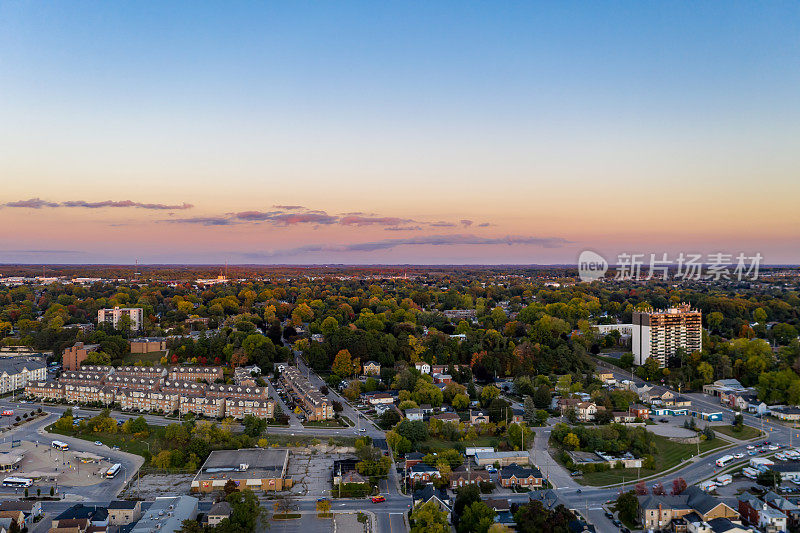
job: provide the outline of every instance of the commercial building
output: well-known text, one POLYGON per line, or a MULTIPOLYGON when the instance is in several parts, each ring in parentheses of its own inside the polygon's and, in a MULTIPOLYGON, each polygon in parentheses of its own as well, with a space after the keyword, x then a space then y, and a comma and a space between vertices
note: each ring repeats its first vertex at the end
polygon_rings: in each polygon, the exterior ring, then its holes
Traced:
POLYGON ((530 460, 530 457, 528 453, 523 451, 510 451, 488 452, 482 452, 480 451, 475 453, 474 460, 477 465, 483 467, 497 463, 502 467, 508 466, 514 463, 528 465, 530 460))
POLYGON ((287 472, 289 453, 288 449, 266 449, 255 448, 235 450, 213 450, 191 483, 192 492, 209 492, 222 490, 226 483, 231 479, 240 489, 246 489, 269 491, 280 491, 292 486, 292 479, 287 477, 287 472))
POLYGON ((47 374, 46 365, 38 359, 25 359, 16 358, 12 359, 0 359, 0 394, 2 394, 16 390, 23 389, 30 383, 46 380, 47 374))
POLYGON ((122 317, 128 317, 130 321, 130 330, 135 331, 142 329, 143 323, 143 308, 125 308, 115 307, 112 309, 102 309, 98 310, 98 324, 106 323, 111 325, 117 330, 119 322, 122 317))
POLYGON ((110 502, 108 509, 108 517, 109 525, 118 526, 128 525, 138 521, 142 517, 141 501, 117 500, 110 502))
POLYGON ((141 338, 131 339, 129 342, 131 354, 142 354, 160 351, 165 351, 167 348, 167 342, 165 337, 143 337, 141 338))
POLYGON ((190 496, 177 496, 173 497, 158 497, 149 508, 134 525, 130 533, 173 533, 181 529, 183 521, 196 519, 198 512, 198 499, 190 496))
POLYGON ((633 326, 632 335, 632 347, 635 363, 642 366, 648 358, 653 358, 658 361, 661 367, 668 366, 680 348, 688 354, 702 349, 702 311, 691 309, 688 304, 683 304, 677 307, 659 311, 634 311, 632 317, 633 326))

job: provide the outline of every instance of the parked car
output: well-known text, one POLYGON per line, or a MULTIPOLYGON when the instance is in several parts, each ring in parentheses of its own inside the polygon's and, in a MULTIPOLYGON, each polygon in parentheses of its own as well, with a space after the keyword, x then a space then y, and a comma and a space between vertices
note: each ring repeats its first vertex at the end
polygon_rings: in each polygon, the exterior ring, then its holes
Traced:
POLYGON ((94 445, 97 446, 101 446, 104 444, 100 441, 94 441, 94 445))
POLYGON ((379 495, 371 498, 372 503, 376 504, 377 503, 385 502, 385 497, 381 495, 379 495))

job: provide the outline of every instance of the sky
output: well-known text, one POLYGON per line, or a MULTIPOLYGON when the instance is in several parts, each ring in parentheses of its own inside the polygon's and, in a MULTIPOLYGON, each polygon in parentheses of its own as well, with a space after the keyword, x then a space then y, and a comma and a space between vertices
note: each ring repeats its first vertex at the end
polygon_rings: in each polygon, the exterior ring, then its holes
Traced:
POLYGON ((574 263, 582 250, 594 250, 613 262, 619 253, 759 253, 771 264, 800 263, 800 6, 797 2, 660 2, 639 0, 596 2, 286 2, 28 1, 0 0, 0 263, 174 263, 531 264, 574 263))

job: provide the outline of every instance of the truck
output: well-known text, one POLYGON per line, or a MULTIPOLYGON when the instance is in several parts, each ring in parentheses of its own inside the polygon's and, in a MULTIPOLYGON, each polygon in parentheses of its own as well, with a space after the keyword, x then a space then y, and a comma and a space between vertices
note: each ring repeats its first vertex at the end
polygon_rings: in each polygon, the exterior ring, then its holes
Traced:
POLYGON ((716 462, 716 466, 721 467, 723 467, 734 460, 735 458, 731 455, 723 455, 725 456, 719 458, 716 462))
POLYGON ((715 481, 718 486, 725 486, 731 483, 732 483, 732 476, 729 474, 724 474, 719 476, 718 476, 715 481))
POLYGON ((757 477, 759 472, 755 469, 753 468, 747 467, 742 470, 742 474, 746 477, 750 479, 755 480, 757 477))
POLYGON ((2 412, 2 416, 13 416, 14 412, 13 410, 3 410, 2 412))

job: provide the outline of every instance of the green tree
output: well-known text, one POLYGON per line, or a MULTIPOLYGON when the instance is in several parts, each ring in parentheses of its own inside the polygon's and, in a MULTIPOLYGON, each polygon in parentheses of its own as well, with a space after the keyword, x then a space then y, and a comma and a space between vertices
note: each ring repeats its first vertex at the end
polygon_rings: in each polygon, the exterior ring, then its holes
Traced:
POLYGON ((459 519, 459 523, 457 529, 458 533, 487 533, 488 529, 494 522, 494 517, 496 513, 482 501, 476 501, 465 507, 459 519))
POLYGON ((423 504, 419 505, 412 511, 410 519, 412 523, 410 531, 413 533, 450 533, 450 526, 447 519, 447 513, 441 510, 432 500, 423 504))
POLYGON ((624 492, 619 495, 616 501, 615 507, 621 520, 627 523, 635 523, 637 519, 638 507, 639 507, 638 500, 634 491, 627 491, 629 492, 624 492))

